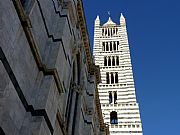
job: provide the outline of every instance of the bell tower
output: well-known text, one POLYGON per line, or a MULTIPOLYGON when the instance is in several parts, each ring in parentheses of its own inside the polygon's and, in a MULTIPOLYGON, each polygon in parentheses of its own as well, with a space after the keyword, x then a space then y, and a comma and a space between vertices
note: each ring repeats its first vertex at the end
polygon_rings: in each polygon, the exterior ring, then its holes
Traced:
POLYGON ((126 21, 122 13, 120 19, 120 24, 115 24, 112 20, 110 16, 105 24, 101 25, 99 16, 96 17, 94 28, 94 44, 93 53, 95 61, 95 64, 100 66, 100 70, 102 82, 98 86, 99 95, 103 114, 105 123, 109 125, 111 135, 142 135, 142 126, 140 117, 139 108, 136 98, 134 82, 131 62, 130 53, 127 34, 126 27, 126 21))

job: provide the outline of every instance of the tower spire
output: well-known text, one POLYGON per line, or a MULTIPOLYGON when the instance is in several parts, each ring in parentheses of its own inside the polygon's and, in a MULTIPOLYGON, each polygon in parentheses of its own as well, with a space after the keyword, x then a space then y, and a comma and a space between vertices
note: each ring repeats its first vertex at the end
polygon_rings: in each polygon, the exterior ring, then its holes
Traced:
POLYGON ((100 25, 100 19, 98 14, 95 20, 95 25, 98 26, 100 25))
POLYGON ((126 21, 122 13, 121 12, 120 21, 120 26, 125 26, 126 25, 126 21))

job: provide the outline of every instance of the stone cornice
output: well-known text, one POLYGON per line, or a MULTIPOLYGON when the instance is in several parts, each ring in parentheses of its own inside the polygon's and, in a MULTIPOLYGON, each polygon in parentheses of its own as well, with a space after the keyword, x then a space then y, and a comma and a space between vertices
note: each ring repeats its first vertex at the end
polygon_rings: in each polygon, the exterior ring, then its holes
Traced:
POLYGON ((88 64, 88 69, 90 69, 90 67, 92 64, 92 60, 90 46, 89 37, 88 35, 86 23, 83 9, 82 0, 78 0, 77 9, 78 18, 79 22, 80 29, 83 42, 86 56, 88 64))
POLYGON ((82 38, 84 46, 88 66, 88 72, 91 73, 95 73, 96 78, 96 82, 99 83, 101 82, 100 74, 100 70, 99 67, 94 65, 93 62, 91 54, 90 45, 89 38, 87 30, 86 22, 84 14, 82 0, 78 0, 77 9, 78 16, 80 28, 82 38))

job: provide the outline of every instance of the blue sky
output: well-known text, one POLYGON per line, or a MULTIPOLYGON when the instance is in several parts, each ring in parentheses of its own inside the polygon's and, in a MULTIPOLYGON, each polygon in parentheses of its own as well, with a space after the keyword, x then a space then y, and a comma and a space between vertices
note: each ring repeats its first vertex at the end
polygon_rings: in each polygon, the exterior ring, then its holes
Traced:
POLYGON ((105 23, 108 18, 107 12, 110 11, 111 13, 111 17, 114 22, 119 23, 120 12, 122 12, 126 18, 129 42, 131 52, 131 56, 134 76, 136 88, 137 99, 140 105, 141 117, 143 125, 143 129, 144 135, 180 135, 180 88, 180 0, 83 0, 87 25, 91 43, 91 48, 93 44, 93 31, 94 21, 98 13, 99 17, 100 15, 101 23, 105 23))

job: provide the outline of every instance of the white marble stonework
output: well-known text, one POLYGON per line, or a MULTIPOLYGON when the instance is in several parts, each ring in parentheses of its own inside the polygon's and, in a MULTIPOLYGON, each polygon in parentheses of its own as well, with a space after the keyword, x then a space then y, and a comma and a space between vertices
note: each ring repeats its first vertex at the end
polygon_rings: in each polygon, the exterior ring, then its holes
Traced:
POLYGON ((95 64, 100 66, 101 79, 103 80, 99 83, 98 88, 100 99, 101 106, 104 118, 104 122, 108 124, 110 128, 110 135, 142 135, 142 126, 140 117, 139 108, 138 104, 136 100, 135 89, 132 68, 130 54, 128 42, 128 38, 126 28, 126 22, 124 17, 121 13, 120 20, 120 25, 114 23, 110 17, 106 23, 102 25, 100 23, 100 19, 98 15, 96 19, 94 27, 94 44, 93 53, 95 61, 95 64))

